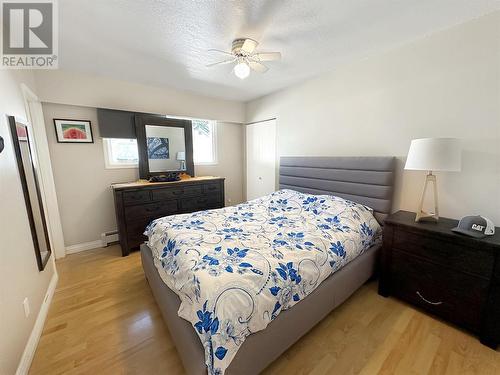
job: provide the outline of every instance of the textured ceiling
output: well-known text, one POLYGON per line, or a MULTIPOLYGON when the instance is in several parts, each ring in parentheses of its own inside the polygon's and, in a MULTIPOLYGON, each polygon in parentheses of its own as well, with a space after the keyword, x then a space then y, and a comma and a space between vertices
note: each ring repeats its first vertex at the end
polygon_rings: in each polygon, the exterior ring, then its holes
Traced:
POLYGON ((59 4, 60 20, 60 69, 91 73, 129 81, 176 88, 216 97, 246 101, 275 91, 334 68, 338 64, 369 55, 415 39, 427 34, 471 19, 499 8, 500 2, 491 0, 244 0, 86 0, 60 0, 59 4), (260 51, 281 51, 284 58, 280 61, 267 63, 271 70, 264 74, 253 73, 244 81, 233 76, 230 65, 206 68, 205 64, 224 59, 223 55, 207 52, 211 48, 229 50, 231 42, 235 37, 249 37, 260 41, 260 51))

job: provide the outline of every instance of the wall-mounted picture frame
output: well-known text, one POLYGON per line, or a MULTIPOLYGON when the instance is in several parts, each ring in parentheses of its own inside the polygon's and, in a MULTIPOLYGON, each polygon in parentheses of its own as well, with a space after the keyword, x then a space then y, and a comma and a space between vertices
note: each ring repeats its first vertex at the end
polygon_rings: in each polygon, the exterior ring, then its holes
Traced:
POLYGON ((57 143, 93 143, 93 139, 91 123, 89 120, 82 120, 60 119, 53 119, 56 133, 57 143))

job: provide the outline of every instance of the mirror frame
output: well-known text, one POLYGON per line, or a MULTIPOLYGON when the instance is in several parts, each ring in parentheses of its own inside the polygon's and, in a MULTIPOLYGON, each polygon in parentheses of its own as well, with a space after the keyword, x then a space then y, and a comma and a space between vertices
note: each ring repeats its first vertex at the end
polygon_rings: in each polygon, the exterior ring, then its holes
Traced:
POLYGON ((31 138, 30 129, 26 121, 17 118, 13 116, 8 116, 9 123, 14 149, 16 160, 21 182, 30 228, 34 246, 35 255, 39 271, 43 271, 48 262, 52 253, 51 244, 49 238, 44 207, 41 194, 37 171, 35 165, 33 155, 33 150, 31 146, 32 141, 31 138), (26 127, 28 147, 29 149, 31 163, 33 170, 33 174, 38 203, 40 208, 41 218, 48 254, 43 259, 40 250, 32 206, 31 204, 25 169, 22 158, 21 151, 19 144, 20 141, 17 134, 17 123, 18 123, 26 127))
POLYGON ((193 177, 194 177, 193 145, 192 134, 192 123, 190 120, 174 119, 159 115, 143 115, 139 114, 135 116, 135 121, 137 142, 139 158, 139 174, 141 179, 148 179, 152 176, 161 175, 171 172, 186 173, 193 177), (146 132, 146 125, 163 126, 170 127, 184 128, 186 160, 186 170, 184 171, 175 170, 171 171, 155 172, 150 172, 147 149, 146 132))

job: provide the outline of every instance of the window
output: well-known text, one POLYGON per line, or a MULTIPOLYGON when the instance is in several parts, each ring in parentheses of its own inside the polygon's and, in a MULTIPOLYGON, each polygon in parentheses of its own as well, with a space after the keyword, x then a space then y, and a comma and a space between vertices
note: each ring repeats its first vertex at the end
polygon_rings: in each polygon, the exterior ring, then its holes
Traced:
MULTIPOLYGON (((193 155, 194 163, 198 165, 212 165, 217 164, 216 131, 216 121, 196 119, 189 119, 192 121, 193 135, 193 155)), ((136 139, 103 138, 103 143, 106 168, 110 169, 119 168, 138 168, 138 151, 136 139)))
POLYGON ((216 134, 216 121, 192 119, 193 133, 193 154, 194 163, 198 165, 210 165, 217 164, 217 152, 216 143, 217 139, 216 134))
POLYGON ((117 168, 138 168, 138 151, 136 139, 103 138, 103 143, 106 168, 112 169, 117 168))

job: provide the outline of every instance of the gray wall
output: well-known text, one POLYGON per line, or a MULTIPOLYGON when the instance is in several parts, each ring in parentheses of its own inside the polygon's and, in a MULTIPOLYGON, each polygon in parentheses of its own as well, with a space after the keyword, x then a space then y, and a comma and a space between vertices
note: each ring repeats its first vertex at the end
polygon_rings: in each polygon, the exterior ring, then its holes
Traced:
MULTIPOLYGON (((66 246, 99 240, 102 232, 116 230, 116 224, 112 194, 110 188, 111 183, 134 181, 138 178, 138 168, 126 169, 105 169, 102 140, 99 135, 96 109, 90 107, 74 106, 50 103, 43 103, 43 109, 61 218, 66 246), (94 144, 73 144, 57 143, 53 122, 54 118, 91 120, 94 139, 94 144)), ((195 175, 215 175, 226 177, 226 204, 234 204, 243 201, 243 125, 230 123, 218 123, 218 164, 213 166, 195 166, 195 175)))
POLYGON ((463 164, 461 173, 437 172, 442 216, 460 217, 469 214, 481 214, 491 218, 496 224, 500 224, 500 11, 457 26, 431 35, 387 52, 339 67, 334 71, 271 95, 247 103, 247 123, 277 117, 277 134, 278 154, 287 156, 392 155, 399 157, 396 186, 395 209, 399 208, 416 211, 426 172, 402 170, 411 139, 425 137, 457 137, 463 139, 463 164))
POLYGON ((5 149, 0 155, 0 252, 2 256, 0 263, 0 374, 14 374, 32 330, 50 281, 54 274, 54 266, 51 258, 43 272, 39 272, 36 262, 31 234, 19 175, 6 115, 14 115, 27 119, 22 93, 20 89, 20 84, 25 83, 33 90, 34 84, 31 71, 0 70, 0 134, 5 140, 5 149), (30 300, 31 313, 29 317, 25 318, 23 307, 23 301, 26 296, 30 300))

